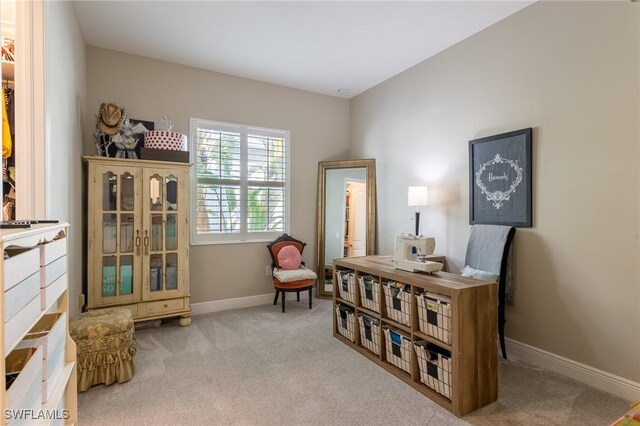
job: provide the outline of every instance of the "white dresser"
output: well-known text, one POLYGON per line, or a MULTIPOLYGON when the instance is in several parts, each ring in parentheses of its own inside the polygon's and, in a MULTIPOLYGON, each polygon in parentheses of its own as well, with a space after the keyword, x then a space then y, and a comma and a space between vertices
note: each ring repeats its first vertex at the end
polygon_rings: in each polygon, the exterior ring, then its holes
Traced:
POLYGON ((0 240, 2 255, 0 262, 0 281, 2 285, 2 301, 0 308, 4 319, 0 326, 1 348, 5 361, 0 368, 8 381, 13 380, 0 399, 0 413, 4 414, 6 424, 28 424, 57 425, 77 423, 77 400, 76 347, 68 332, 69 313, 67 239, 69 224, 35 224, 29 229, 0 229, 0 240))

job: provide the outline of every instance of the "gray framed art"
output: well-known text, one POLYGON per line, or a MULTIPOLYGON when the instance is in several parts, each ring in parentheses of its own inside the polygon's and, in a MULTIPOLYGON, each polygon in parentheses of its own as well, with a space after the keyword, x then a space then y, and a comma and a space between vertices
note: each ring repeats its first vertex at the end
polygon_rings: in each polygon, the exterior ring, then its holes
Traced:
POLYGON ((469 141, 469 224, 490 224, 523 227, 532 227, 532 128, 524 129, 469 141))

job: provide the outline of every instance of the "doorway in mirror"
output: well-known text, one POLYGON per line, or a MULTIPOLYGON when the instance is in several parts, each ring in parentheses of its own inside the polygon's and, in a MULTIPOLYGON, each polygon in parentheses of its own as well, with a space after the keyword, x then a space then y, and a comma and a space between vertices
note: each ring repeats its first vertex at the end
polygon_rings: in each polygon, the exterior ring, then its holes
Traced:
POLYGON ((358 181, 348 178, 345 185, 345 225, 344 248, 344 257, 362 256, 366 255, 366 181, 358 181))

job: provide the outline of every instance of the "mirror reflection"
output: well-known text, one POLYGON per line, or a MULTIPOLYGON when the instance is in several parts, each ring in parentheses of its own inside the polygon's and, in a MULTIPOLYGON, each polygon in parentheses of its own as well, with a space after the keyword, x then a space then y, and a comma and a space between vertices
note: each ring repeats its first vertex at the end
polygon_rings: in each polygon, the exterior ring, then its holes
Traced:
POLYGON ((318 221, 318 297, 331 296, 333 289, 333 260, 337 258, 372 255, 375 249, 375 160, 346 160, 346 161, 319 162, 318 189, 318 221))
POLYGON ((149 193, 150 201, 150 210, 155 211, 161 211, 163 208, 163 194, 162 179, 159 175, 155 174, 150 179, 149 193))
POLYGON ((336 258, 366 255, 366 168, 352 168, 350 169, 339 169, 327 170, 326 174, 325 213, 325 261, 332 261, 336 258))

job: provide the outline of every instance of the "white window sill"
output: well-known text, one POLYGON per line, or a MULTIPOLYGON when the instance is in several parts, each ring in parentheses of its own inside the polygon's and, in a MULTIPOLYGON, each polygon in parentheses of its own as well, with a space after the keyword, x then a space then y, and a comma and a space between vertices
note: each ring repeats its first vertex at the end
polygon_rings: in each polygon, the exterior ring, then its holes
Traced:
POLYGON ((273 241, 278 237, 273 237, 275 238, 261 239, 239 240, 217 241, 209 241, 197 242, 191 241, 190 244, 192 246, 217 245, 238 244, 248 244, 263 243, 267 243, 273 241))

